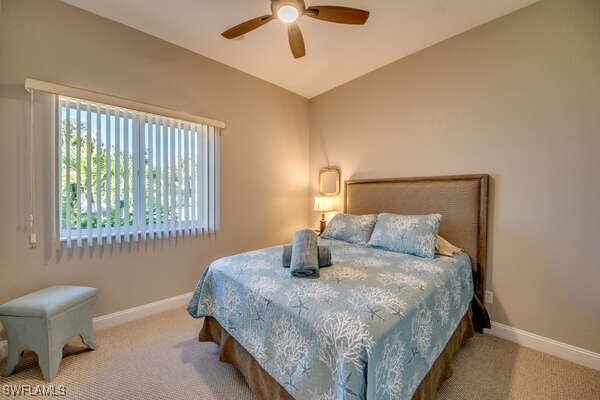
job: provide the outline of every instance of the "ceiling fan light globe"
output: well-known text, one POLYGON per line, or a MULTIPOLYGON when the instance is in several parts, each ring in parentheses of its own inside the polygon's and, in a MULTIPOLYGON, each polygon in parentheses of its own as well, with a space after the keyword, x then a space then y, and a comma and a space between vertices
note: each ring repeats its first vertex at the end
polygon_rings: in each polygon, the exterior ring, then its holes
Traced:
POLYGON ((300 14, 297 8, 294 7, 289 5, 285 5, 278 9, 277 14, 278 18, 283 21, 287 23, 291 23, 297 20, 300 14))

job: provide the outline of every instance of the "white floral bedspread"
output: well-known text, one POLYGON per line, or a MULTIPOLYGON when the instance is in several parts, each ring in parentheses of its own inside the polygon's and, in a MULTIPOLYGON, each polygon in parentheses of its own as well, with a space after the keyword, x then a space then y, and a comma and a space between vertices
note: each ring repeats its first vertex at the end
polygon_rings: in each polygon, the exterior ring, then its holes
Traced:
POLYGON ((453 257, 437 256, 432 260, 337 241, 320 239, 320 244, 331 246, 333 266, 321 269, 319 279, 291 278, 289 270, 281 267, 281 246, 254 251, 220 259, 211 264, 202 277, 187 308, 194 318, 213 316, 260 364, 275 379, 297 400, 323 399, 410 399, 421 381, 445 346, 467 310, 473 295, 471 264, 467 255, 461 252, 453 257))

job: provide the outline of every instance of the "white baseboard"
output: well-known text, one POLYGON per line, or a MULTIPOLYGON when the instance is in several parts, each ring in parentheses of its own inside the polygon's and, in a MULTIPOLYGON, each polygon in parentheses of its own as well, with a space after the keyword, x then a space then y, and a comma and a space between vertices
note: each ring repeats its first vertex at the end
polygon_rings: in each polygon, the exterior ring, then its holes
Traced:
POLYGON ((152 315, 163 312, 186 306, 191 298, 192 292, 138 306, 106 315, 95 317, 93 320, 93 325, 95 330, 99 330, 109 328, 152 315))
MULTIPOLYGON (((492 321, 492 328, 486 331, 487 333, 532 349, 553 355, 560 358, 600 371, 600 354, 538 335, 500 323, 492 321)), ((108 328, 138 319, 162 312, 185 306, 188 302, 192 294, 191 292, 110 314, 94 318, 94 328, 98 330, 108 328)))
POLYGON ((486 329, 486 333, 493 335, 506 340, 511 341, 523 346, 561 358, 596 370, 600 370, 600 354, 548 338, 516 328, 500 323, 492 321, 491 323, 492 329, 486 329))

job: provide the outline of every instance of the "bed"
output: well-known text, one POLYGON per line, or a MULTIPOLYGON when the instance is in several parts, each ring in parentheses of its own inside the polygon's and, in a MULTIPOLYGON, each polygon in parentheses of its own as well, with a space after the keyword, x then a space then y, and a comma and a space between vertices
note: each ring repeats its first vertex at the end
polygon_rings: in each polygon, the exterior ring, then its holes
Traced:
POLYGON ((194 318, 206 317, 199 336, 200 341, 213 341, 219 345, 221 360, 235 365, 241 371, 257 399, 434 399, 439 384, 451 374, 450 360, 471 333, 489 326, 489 318, 481 300, 485 289, 485 275, 488 175, 462 176, 345 181, 344 212, 352 214, 370 214, 384 212, 403 214, 442 213, 440 235, 465 250, 451 257, 437 256, 431 260, 333 240, 319 239, 321 244, 331 247, 333 266, 322 269, 320 279, 293 279, 287 270, 281 267, 281 246, 258 250, 217 260, 206 269, 187 309, 194 318))

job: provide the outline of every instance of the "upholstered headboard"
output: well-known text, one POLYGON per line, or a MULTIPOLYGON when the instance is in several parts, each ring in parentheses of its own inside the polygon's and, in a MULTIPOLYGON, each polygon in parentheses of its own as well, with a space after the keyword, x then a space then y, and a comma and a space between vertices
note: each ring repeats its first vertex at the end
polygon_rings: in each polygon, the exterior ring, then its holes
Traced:
POLYGON ((350 214, 374 214, 384 212, 411 215, 419 214, 440 213, 442 217, 439 234, 468 253, 472 261, 476 298, 488 321, 483 323, 484 327, 490 324, 483 304, 485 285, 485 276, 487 252, 487 216, 489 175, 462 175, 456 176, 380 179, 345 180, 344 211, 350 214))

